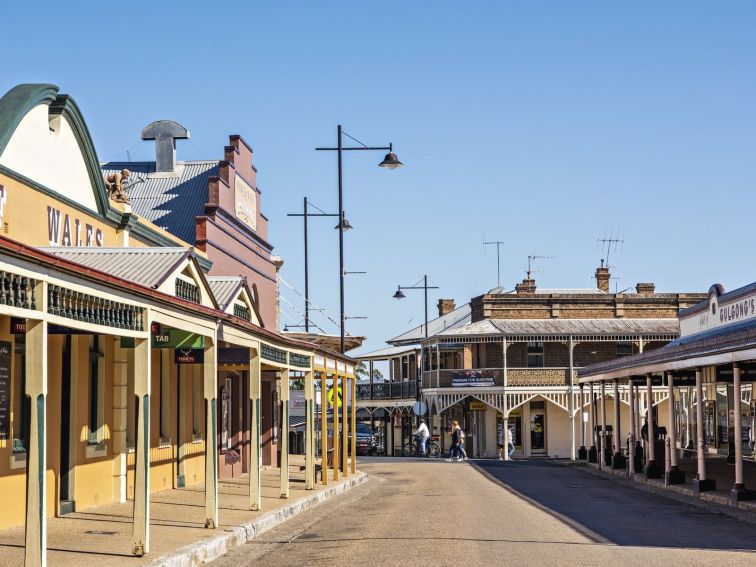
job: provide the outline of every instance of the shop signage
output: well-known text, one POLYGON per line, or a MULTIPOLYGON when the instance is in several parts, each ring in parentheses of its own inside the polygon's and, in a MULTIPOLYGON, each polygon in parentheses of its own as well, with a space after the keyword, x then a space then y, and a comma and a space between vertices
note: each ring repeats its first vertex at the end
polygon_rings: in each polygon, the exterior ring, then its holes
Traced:
POLYGON ((103 246, 103 231, 88 223, 84 222, 80 219, 61 212, 61 210, 48 205, 47 207, 48 233, 49 244, 52 246, 103 246))
POLYGON ((712 293, 709 297, 709 307, 706 311, 694 314, 688 317, 680 319, 681 336, 684 336, 719 327, 740 323, 744 321, 756 318, 756 290, 746 295, 739 297, 732 301, 719 302, 720 297, 712 293))
POLYGON ((476 401, 470 401, 469 406, 470 411, 485 411, 486 409, 486 405, 484 402, 476 401))
POLYGON ((451 385, 454 387, 481 387, 494 386, 495 378, 493 370, 456 370, 451 372, 451 385))
POLYGON ((0 440, 8 439, 10 434, 10 407, 11 401, 10 397, 11 387, 11 355, 12 343, 5 341, 0 341, 0 440))
POLYGON ((189 349, 200 349, 204 348, 204 337, 191 332, 175 329, 167 329, 151 335, 152 348, 163 349, 176 349, 180 348, 189 349))
POLYGON ((249 226, 252 230, 256 230, 257 211, 256 194, 255 189, 248 184, 237 174, 235 177, 235 211, 237 218, 249 226))
POLYGON ((204 362, 204 349, 198 348, 183 348, 179 349, 175 349, 175 362, 178 364, 199 364, 204 362))
POLYGON ((26 333, 26 319, 20 318, 12 317, 10 323, 10 333, 14 335, 20 335, 26 333))

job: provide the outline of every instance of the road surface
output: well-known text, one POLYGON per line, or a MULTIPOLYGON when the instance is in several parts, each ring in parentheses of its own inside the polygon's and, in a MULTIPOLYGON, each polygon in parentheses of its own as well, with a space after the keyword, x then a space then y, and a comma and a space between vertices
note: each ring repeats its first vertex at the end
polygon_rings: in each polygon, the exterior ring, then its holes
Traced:
POLYGON ((345 494, 291 520, 236 549, 212 564, 216 567, 326 565, 569 565, 756 565, 756 525, 600 478, 577 468, 536 461, 448 463, 442 460, 396 459, 365 459, 359 467, 370 475, 369 481, 345 494))

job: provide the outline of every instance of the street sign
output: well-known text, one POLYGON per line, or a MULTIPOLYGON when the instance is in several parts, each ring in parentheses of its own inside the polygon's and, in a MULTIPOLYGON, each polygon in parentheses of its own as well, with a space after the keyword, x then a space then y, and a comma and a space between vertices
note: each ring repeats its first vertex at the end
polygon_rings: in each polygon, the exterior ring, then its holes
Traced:
POLYGON ((418 416, 421 416, 426 414, 427 410, 427 405, 425 402, 421 401, 416 401, 413 405, 412 410, 413 408, 413 413, 418 416))
MULTIPOLYGON (((333 406, 334 400, 334 388, 329 388, 327 396, 329 406, 333 406)), ((337 404, 342 405, 343 398, 342 395, 342 388, 339 386, 337 390, 338 394, 337 404)))

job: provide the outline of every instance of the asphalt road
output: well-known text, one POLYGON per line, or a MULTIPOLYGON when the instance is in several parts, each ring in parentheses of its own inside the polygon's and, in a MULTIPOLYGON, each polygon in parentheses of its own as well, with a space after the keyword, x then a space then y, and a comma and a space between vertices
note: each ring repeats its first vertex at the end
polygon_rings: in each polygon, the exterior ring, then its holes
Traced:
POLYGON ((530 461, 511 462, 485 461, 462 463, 401 459, 366 459, 359 467, 372 477, 368 482, 323 505, 294 518, 212 563, 216 566, 381 565, 668 565, 756 565, 756 525, 635 489, 590 474, 577 468, 530 461))

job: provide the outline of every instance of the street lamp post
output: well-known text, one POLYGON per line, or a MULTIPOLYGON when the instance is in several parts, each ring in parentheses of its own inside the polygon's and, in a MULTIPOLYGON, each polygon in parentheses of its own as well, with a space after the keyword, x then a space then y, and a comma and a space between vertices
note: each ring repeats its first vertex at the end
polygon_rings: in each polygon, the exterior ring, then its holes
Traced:
POLYGON ((393 152, 393 147, 391 143, 387 146, 370 147, 357 140, 348 134, 344 133, 341 125, 337 125, 337 147, 316 147, 316 151, 336 151, 338 167, 338 204, 340 221, 338 225, 339 233, 339 272, 340 306, 340 348, 342 355, 345 351, 345 322, 344 289, 344 259, 343 236, 344 231, 351 227, 344 217, 343 198, 343 179, 342 156, 344 151, 388 151, 383 161, 377 165, 389 169, 395 169, 403 165, 393 152), (344 147, 342 134, 362 145, 351 147, 344 147))
POLYGON ((337 213, 326 213, 313 204, 308 202, 308 198, 304 197, 303 213, 290 213, 286 216, 297 217, 303 217, 304 223, 304 289, 305 311, 305 317, 304 324, 305 332, 309 333, 310 322, 309 311, 310 302, 309 297, 308 240, 308 217, 340 217, 342 220, 336 228, 339 228, 343 223, 345 231, 352 228, 348 221, 337 213), (320 213, 313 213, 309 212, 309 207, 315 207, 320 213))
POLYGON ((436 286, 428 286, 427 281, 427 275, 423 275, 423 285, 403 286, 399 285, 396 292, 393 297, 396 299, 402 299, 406 297, 402 290, 423 289, 425 296, 425 331, 424 336, 428 339, 428 289, 440 289, 436 286))

